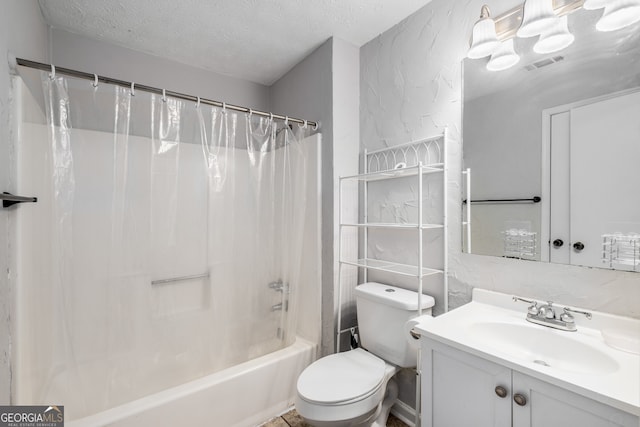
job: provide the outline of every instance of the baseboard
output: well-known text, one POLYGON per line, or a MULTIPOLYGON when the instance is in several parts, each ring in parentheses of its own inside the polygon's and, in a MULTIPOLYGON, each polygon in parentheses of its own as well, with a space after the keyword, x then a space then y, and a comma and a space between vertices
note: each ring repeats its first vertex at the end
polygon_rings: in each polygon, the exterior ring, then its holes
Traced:
POLYGON ((398 400, 391 409, 391 413, 406 424, 411 427, 415 427, 415 409, 410 406, 402 401, 398 400))

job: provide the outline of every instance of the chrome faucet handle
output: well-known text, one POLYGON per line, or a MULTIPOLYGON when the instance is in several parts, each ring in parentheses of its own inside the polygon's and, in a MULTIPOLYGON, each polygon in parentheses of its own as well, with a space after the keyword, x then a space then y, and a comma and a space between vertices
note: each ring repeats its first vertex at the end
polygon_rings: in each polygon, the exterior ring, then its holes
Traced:
POLYGON ((573 309, 568 307, 564 307, 564 311, 562 315, 560 316, 565 316, 565 315, 573 317, 570 313, 576 313, 584 315, 587 319, 591 320, 593 315, 589 312, 573 309))
POLYGON ((556 317, 555 312, 553 308, 553 303, 552 301, 548 301, 546 305, 541 306, 538 311, 538 313, 540 317, 544 317, 546 319, 553 319, 556 317))
POLYGON ((568 324, 572 324, 575 323, 575 319, 573 315, 569 312, 565 310, 560 316, 560 321, 564 322, 568 324))
POLYGON ((518 302, 519 301, 531 304, 528 308, 527 311, 529 315, 535 316, 538 314, 539 310, 537 306, 537 301, 525 299, 520 297, 514 296, 512 298, 514 302, 518 302))

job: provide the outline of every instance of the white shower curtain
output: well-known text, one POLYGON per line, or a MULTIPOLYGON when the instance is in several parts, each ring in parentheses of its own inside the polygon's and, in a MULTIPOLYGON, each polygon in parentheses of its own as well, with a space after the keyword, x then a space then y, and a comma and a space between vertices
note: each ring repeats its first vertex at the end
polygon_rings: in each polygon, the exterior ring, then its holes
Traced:
POLYGON ((65 403, 68 419, 75 419, 139 398, 285 347, 295 340, 297 286, 300 282, 308 203, 306 193, 308 150, 303 139, 312 131, 254 115, 242 114, 106 84, 95 87, 88 81, 42 74, 47 127, 25 124, 22 134, 34 137, 20 142, 34 186, 44 189, 37 208, 28 219, 42 229, 26 236, 23 242, 34 266, 22 284, 25 303, 21 304, 20 357, 18 400, 44 404, 65 403))

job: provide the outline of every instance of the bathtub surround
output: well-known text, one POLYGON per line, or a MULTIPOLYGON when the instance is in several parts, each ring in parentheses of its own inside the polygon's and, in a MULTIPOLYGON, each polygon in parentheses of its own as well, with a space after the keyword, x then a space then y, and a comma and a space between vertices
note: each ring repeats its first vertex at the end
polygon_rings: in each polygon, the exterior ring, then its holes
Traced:
MULTIPOLYGON (((291 345, 296 339, 299 282, 320 283, 302 269, 302 253, 319 263, 319 251, 304 251, 318 242, 317 212, 308 210, 307 194, 317 194, 317 153, 320 142, 309 127, 293 126, 293 131, 282 122, 157 95, 101 83, 94 88, 89 81, 41 73, 48 126, 28 121, 35 114, 25 114, 18 130, 18 190, 37 193, 40 201, 31 210, 19 210, 14 220, 20 237, 18 280, 14 382, 16 403, 64 401, 69 420, 87 416, 198 378, 291 345), (89 384, 107 384, 101 389, 89 384)), ((38 109, 25 88, 16 105, 26 111, 38 109)))
POLYGON ((85 427, 108 426, 114 427, 169 426, 238 427, 256 426, 275 414, 284 412, 291 407, 290 388, 295 382, 300 371, 314 359, 317 345, 302 339, 297 339, 294 344, 284 349, 216 373, 114 408, 80 420, 67 422, 67 427, 85 427))

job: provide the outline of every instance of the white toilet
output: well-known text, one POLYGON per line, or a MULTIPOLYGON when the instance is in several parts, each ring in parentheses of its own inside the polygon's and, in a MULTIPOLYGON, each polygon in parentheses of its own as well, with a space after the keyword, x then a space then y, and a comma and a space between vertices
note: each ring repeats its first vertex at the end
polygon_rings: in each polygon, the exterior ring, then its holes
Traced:
MULTIPOLYGON (((415 367, 417 351, 409 345, 404 329, 406 322, 418 315, 418 296, 416 292, 377 283, 369 282, 356 287, 356 297, 359 331, 362 348, 327 356, 316 361, 302 372, 297 383, 296 409, 306 422, 316 427, 385 427, 390 410, 397 398, 397 384, 391 379, 400 368, 415 367)), ((422 301, 423 314, 430 314, 435 300, 431 297, 423 294, 422 301)))

